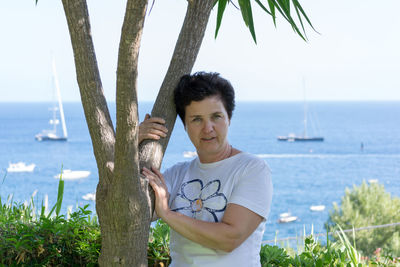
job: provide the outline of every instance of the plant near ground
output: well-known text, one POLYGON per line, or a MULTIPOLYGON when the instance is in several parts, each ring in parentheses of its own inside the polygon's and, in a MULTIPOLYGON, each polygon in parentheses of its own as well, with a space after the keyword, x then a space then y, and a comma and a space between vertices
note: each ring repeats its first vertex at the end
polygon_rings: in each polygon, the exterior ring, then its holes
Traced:
POLYGON ((170 264, 171 260, 169 247, 170 239, 170 228, 165 222, 160 219, 156 223, 154 227, 150 228, 150 231, 148 247, 148 266, 158 266, 162 265, 167 266, 170 264))
POLYGON ((40 211, 36 209, 33 199, 35 192, 28 203, 20 204, 12 202, 12 195, 8 198, 7 202, 3 204, 0 197, 0 266, 98 266, 97 261, 100 253, 101 243, 100 232, 96 217, 92 217, 87 205, 66 216, 60 214, 64 189, 64 182, 60 179, 58 190, 57 201, 50 212, 46 212, 47 208, 42 204, 40 211))
MULTIPOLYGON (((391 223, 400 222, 400 198, 396 197, 391 197, 390 193, 385 192, 384 186, 375 183, 368 185, 365 181, 359 186, 354 186, 352 190, 346 188, 345 196, 342 198, 340 206, 335 203, 333 209, 330 213, 328 221, 326 224, 327 230, 335 225, 340 225, 345 229, 387 224, 391 223)), ((396 255, 400 255, 400 225, 370 230, 357 231, 354 236, 355 240, 355 247, 362 252, 365 256, 372 257, 374 252, 377 248, 381 248, 385 251, 390 251, 396 255)), ((333 236, 337 239, 341 237, 333 236)), ((353 237, 347 236, 351 239, 353 237)))
POLYGON ((330 241, 327 234, 326 246, 321 245, 321 243, 311 235, 307 236, 304 240, 302 249, 302 252, 291 256, 286 248, 280 248, 276 246, 262 245, 260 253, 260 258, 262 267, 304 267, 312 266, 319 267, 325 266, 350 267, 373 266, 382 266, 389 267, 400 266, 393 256, 383 255, 379 255, 373 259, 362 258, 361 255, 351 243, 341 228, 338 225, 338 232, 339 240, 334 242, 330 241))

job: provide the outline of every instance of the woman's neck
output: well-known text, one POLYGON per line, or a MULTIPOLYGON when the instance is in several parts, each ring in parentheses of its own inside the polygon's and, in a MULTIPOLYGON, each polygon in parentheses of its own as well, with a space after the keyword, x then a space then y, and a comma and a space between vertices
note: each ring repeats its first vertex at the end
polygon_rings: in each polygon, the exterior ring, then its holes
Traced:
POLYGON ((199 152, 201 153, 198 152, 199 159, 201 163, 211 163, 220 161, 230 157, 235 154, 235 149, 228 143, 222 151, 218 153, 214 154, 206 154, 199 152))

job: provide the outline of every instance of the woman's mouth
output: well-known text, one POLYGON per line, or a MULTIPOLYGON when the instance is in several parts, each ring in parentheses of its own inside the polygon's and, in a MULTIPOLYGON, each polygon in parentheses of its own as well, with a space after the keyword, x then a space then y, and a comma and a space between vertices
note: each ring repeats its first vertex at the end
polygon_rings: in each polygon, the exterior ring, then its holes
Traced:
POLYGON ((201 138, 201 140, 207 142, 211 141, 215 139, 215 137, 210 137, 208 138, 201 138))

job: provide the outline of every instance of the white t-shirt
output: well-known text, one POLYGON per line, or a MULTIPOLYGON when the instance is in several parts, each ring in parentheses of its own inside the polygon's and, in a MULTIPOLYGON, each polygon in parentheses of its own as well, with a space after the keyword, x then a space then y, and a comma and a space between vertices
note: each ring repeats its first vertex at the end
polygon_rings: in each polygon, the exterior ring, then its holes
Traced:
POLYGON ((260 266, 260 260, 259 253, 266 220, 269 214, 272 197, 272 184, 270 176, 270 169, 264 160, 244 152, 218 162, 203 164, 197 158, 191 161, 179 163, 165 171, 164 176, 170 195, 169 206, 173 210, 195 219, 211 222, 220 222, 228 203, 233 203, 247 208, 265 218, 253 233, 238 247, 230 253, 205 247, 186 238, 171 229, 171 236, 170 249, 172 261, 171 266, 175 267, 188 266, 216 267, 235 266, 260 266))

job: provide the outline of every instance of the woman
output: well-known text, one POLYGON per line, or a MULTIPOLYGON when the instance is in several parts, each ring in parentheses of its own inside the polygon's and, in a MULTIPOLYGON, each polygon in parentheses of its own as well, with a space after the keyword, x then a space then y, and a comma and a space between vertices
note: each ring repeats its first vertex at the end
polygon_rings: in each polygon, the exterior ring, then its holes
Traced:
MULTIPOLYGON (((230 83, 215 73, 200 72, 182 77, 174 92, 174 99, 177 112, 182 120, 186 131, 199 156, 190 162, 178 163, 161 174, 157 169, 143 169, 143 174, 148 178, 156 196, 156 214, 171 227, 171 239, 170 248, 172 261, 171 266, 260 266, 259 252, 272 197, 272 186, 269 169, 265 161, 231 146, 227 138, 228 130, 234 107, 234 91, 230 83)), ((147 118, 141 125, 142 138, 152 138, 148 132, 164 137, 166 129, 160 127, 164 120, 157 118, 147 118)))

